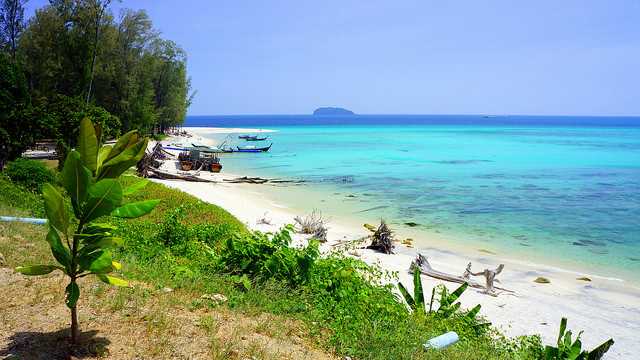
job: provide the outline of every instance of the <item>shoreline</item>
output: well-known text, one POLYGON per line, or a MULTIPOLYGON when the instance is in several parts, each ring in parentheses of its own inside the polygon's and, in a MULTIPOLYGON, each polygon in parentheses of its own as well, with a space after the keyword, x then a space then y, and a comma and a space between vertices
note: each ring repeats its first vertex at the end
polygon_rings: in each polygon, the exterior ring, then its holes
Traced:
MULTIPOLYGON (((498 277, 501 281, 500 286, 516 291, 515 295, 504 293, 495 298, 481 293, 476 289, 469 288, 460 299, 465 309, 479 303, 483 306, 480 313, 505 334, 509 336, 540 334, 545 344, 555 344, 560 317, 568 317, 569 328, 575 331, 584 330, 583 341, 586 348, 592 348, 612 336, 616 342, 608 354, 608 358, 631 358, 640 348, 633 334, 640 331, 640 311, 636 305, 640 300, 640 290, 624 281, 609 279, 544 264, 531 263, 523 259, 512 259, 489 253, 480 253, 478 248, 455 244, 453 239, 430 238, 414 241, 414 245, 427 244, 431 245, 414 249, 396 243, 396 254, 386 255, 363 249, 348 252, 350 256, 355 256, 368 263, 397 274, 399 280, 411 290, 412 283, 408 268, 411 261, 419 252, 428 256, 430 262, 435 269, 453 274, 461 274, 468 262, 472 262, 474 271, 495 267, 500 263, 505 263, 505 270, 498 277), (532 281, 540 275, 551 280, 551 284, 538 284, 532 281), (590 276, 591 282, 576 280, 576 276, 590 276)), ((247 184, 209 183, 192 183, 168 180, 153 180, 181 190, 202 200, 222 207, 253 229, 263 231, 274 231, 286 224, 294 222, 292 217, 309 213, 314 207, 310 205, 307 209, 294 208, 278 197, 281 187, 247 184), (265 216, 271 219, 272 225, 258 224, 257 220, 265 216)), ((324 252, 331 250, 332 246, 344 240, 353 240, 368 234, 361 224, 344 218, 330 220, 328 239, 321 247, 324 252)), ((188 140, 209 143, 213 142, 200 134, 268 131, 264 129, 187 128, 196 136, 188 140)), ((426 294, 436 285, 442 283, 453 289, 458 285, 422 276, 426 294)), ((211 175, 218 179, 236 176, 224 171, 220 174, 211 175)), ((295 235, 295 244, 301 244, 306 240, 303 236, 295 235)), ((171 137, 168 141, 176 142, 182 139, 171 137)), ((483 279, 477 278, 478 282, 483 283, 483 279)))

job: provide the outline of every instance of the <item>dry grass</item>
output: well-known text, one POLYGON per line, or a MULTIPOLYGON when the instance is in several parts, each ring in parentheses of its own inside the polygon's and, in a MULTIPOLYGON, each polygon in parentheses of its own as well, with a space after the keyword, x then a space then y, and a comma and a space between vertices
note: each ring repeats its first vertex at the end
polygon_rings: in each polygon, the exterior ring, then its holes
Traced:
POLYGON ((134 283, 128 288, 111 287, 89 278, 82 279, 79 306, 79 318, 82 332, 80 345, 70 349, 68 342, 68 329, 69 313, 64 303, 65 278, 59 273, 41 277, 27 277, 13 272, 12 267, 27 263, 47 263, 52 259, 44 238, 44 228, 32 225, 0 223, 0 252, 5 256, 7 264, 0 268, 0 292, 3 296, 0 307, 0 358, 23 359, 66 359, 72 356, 76 358, 142 359, 329 359, 333 357, 315 349, 302 337, 305 333, 302 323, 269 314, 242 314, 223 306, 194 308, 191 304, 202 295, 179 290, 164 292, 144 283, 134 283))

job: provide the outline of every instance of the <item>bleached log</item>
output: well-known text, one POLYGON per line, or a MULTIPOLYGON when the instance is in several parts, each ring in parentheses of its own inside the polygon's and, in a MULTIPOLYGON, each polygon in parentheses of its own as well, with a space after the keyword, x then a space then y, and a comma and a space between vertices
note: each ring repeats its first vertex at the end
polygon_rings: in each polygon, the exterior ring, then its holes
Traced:
POLYGON ((427 257, 421 254, 418 254, 417 258, 412 262, 409 271, 412 273, 416 267, 418 268, 421 273, 434 278, 451 282, 460 283, 467 283, 471 287, 481 289, 486 293, 493 296, 497 296, 496 289, 512 293, 513 291, 499 287, 494 286, 495 277, 503 271, 505 265, 501 264, 494 270, 485 269, 484 271, 477 273, 473 273, 471 270, 471 263, 468 264, 463 276, 458 276, 435 270, 428 261, 427 257), (472 276, 478 276, 481 275, 485 275, 486 285, 482 285, 470 278, 472 276))

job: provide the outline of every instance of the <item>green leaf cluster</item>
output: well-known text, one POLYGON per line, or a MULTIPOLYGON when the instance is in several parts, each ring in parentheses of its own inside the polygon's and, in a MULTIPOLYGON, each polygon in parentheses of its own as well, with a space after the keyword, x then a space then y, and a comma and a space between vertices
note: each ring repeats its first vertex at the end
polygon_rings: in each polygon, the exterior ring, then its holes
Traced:
POLYGON ((559 334, 556 347, 550 346, 545 346, 544 357, 545 360, 600 360, 614 343, 614 339, 610 339, 600 345, 591 351, 582 350, 582 344, 580 340, 582 332, 579 332, 575 340, 572 340, 572 333, 570 330, 566 330, 567 326, 567 321, 566 317, 561 319, 559 334))
POLYGON ((141 159, 147 146, 147 139, 142 138, 134 131, 127 133, 118 140, 114 146, 100 146, 101 126, 93 124, 87 117, 80 122, 79 135, 76 148, 68 153, 60 175, 60 179, 63 192, 57 187, 49 183, 42 186, 42 194, 49 229, 46 238, 57 264, 53 265, 35 265, 19 267, 16 270, 26 275, 44 275, 56 270, 62 271, 71 279, 66 289, 66 303, 69 308, 74 309, 80 294, 77 279, 90 275, 95 275, 104 282, 112 285, 127 286, 127 281, 108 275, 122 266, 112 258, 112 249, 121 245, 124 240, 114 235, 115 227, 98 221, 105 216, 128 218, 140 217, 152 211, 159 201, 149 200, 123 204, 124 194, 131 194, 143 187, 145 183, 132 185, 123 189, 118 179, 121 174, 141 159), (65 194, 70 200, 72 213, 68 212, 65 203, 65 194))

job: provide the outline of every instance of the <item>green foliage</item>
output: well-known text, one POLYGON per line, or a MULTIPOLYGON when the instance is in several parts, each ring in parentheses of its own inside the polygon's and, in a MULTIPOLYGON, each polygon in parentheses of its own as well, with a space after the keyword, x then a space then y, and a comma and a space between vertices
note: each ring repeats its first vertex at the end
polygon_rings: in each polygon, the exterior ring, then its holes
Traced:
POLYGON ((44 216, 43 203, 42 197, 38 194, 27 190, 23 187, 12 182, 4 173, 0 173, 0 203, 5 205, 28 210, 30 215, 38 217, 44 216))
MULTIPOLYGON (((56 94, 86 102, 90 82, 92 83, 90 101, 123 122, 116 128, 124 132, 134 128, 149 134, 156 127, 161 130, 182 123, 189 105, 190 83, 186 73, 186 54, 175 43, 161 38, 144 10, 122 9, 121 15, 117 21, 108 9, 100 19, 96 18, 95 3, 83 1, 71 2, 53 1, 36 11, 20 40, 19 52, 24 62, 24 70, 30 80, 33 99, 53 98, 56 94), (95 31, 96 23, 99 27, 99 37, 96 44, 95 31), (94 49, 97 55, 94 62, 94 49)), ((102 115, 95 113, 86 113, 97 122, 101 122, 102 115)), ((118 136, 105 132, 106 136, 118 136)), ((76 139, 72 136, 66 139, 76 139)))
MULTIPOLYGON (((417 317, 411 315, 389 284, 394 280, 394 276, 359 260, 337 254, 331 254, 316 258, 309 270, 307 282, 292 284, 287 280, 278 280, 248 273, 221 271, 219 258, 226 251, 228 238, 249 234, 239 221, 217 206, 202 202, 183 192, 152 182, 133 194, 125 195, 127 201, 143 201, 158 198, 162 200, 153 212, 143 218, 131 219, 108 217, 98 219, 114 224, 93 223, 87 231, 96 232, 105 231, 111 233, 116 243, 123 246, 110 248, 113 257, 122 258, 127 264, 121 268, 127 278, 154 284, 156 288, 170 287, 185 294, 193 294, 192 299, 184 305, 191 308, 215 305, 199 297, 203 294, 221 293, 228 297, 227 307, 230 314, 238 313, 259 314, 265 312, 276 314, 283 318, 301 321, 306 325, 300 329, 302 338, 310 339, 332 352, 345 356, 362 359, 475 359, 533 360, 541 358, 542 348, 538 337, 507 339, 493 331, 476 332, 465 318, 465 312, 458 312, 447 318, 441 318, 434 315, 417 317), (441 351, 425 352, 422 347, 425 340, 448 331, 457 331, 461 339, 457 344, 441 351), (183 213, 173 225, 186 233, 180 240, 174 237, 170 246, 166 246, 160 237, 166 220, 181 204, 183 213)), ((139 180, 132 176, 124 176, 119 179, 124 193, 139 180)), ((107 275, 98 274, 103 280, 108 281, 107 275)), ((31 194, 20 189, 20 196, 31 194)), ((254 236, 244 236, 246 242, 254 236)), ((0 176, 0 189, 4 186, 0 176)))
POLYGON ((35 138, 39 135, 40 119, 31 117, 29 111, 31 107, 31 97, 28 91, 26 79, 20 67, 11 58, 8 54, 0 52, 0 169, 2 169, 6 161, 19 157, 24 150, 33 143, 35 138))
POLYGON ((409 293, 402 283, 398 283, 398 287, 403 297, 411 309, 412 311, 425 314, 425 304, 420 272, 417 268, 413 271, 414 293, 413 298, 409 293))
POLYGON ((299 285, 308 281, 312 265, 319 255, 318 242, 313 242, 301 249, 289 247, 291 240, 290 233, 293 228, 287 227, 274 234, 255 232, 248 234, 236 234, 226 240, 226 247, 222 251, 218 259, 221 268, 231 273, 246 274, 254 277, 271 278, 278 280, 286 280, 293 285, 299 285))
POLYGON ((580 338, 582 332, 578 333, 575 340, 572 340, 572 333, 570 330, 566 330, 567 325, 567 321, 566 317, 561 319, 559 334, 557 342, 557 347, 546 346, 544 352, 544 360, 600 360, 614 343, 613 339, 608 340, 591 351, 582 350, 582 344, 580 338))
POLYGON ((113 260, 111 248, 121 245, 122 240, 112 234, 116 227, 96 222, 99 218, 109 215, 126 218, 139 217, 153 210, 158 201, 152 201, 122 206, 123 196, 122 186, 117 178, 127 169, 123 166, 137 162, 142 155, 138 149, 142 146, 146 147, 147 140, 139 138, 135 132, 124 135, 125 141, 119 141, 108 153, 106 162, 102 164, 97 162, 98 146, 98 137, 93 124, 86 118, 81 122, 77 150, 70 151, 64 164, 61 176, 62 185, 70 198, 74 216, 68 213, 63 195, 57 188, 47 182, 42 189, 45 212, 49 225, 49 231, 46 238, 55 259, 62 266, 52 265, 40 265, 20 267, 15 269, 26 275, 42 275, 57 269, 65 273, 70 281, 66 289, 66 303, 72 312, 72 341, 76 342, 77 334, 76 305, 80 292, 76 279, 89 275, 97 275, 99 279, 109 284, 123 286, 127 284, 124 280, 106 275, 121 266, 113 260), (76 230, 70 230, 71 225, 75 226, 76 230))
POLYGON ((5 174, 14 182, 21 185, 30 190, 35 192, 39 192, 43 184, 55 182, 55 175, 53 171, 48 168, 45 164, 39 161, 21 158, 20 158, 8 163, 6 168, 4 170, 5 174))

